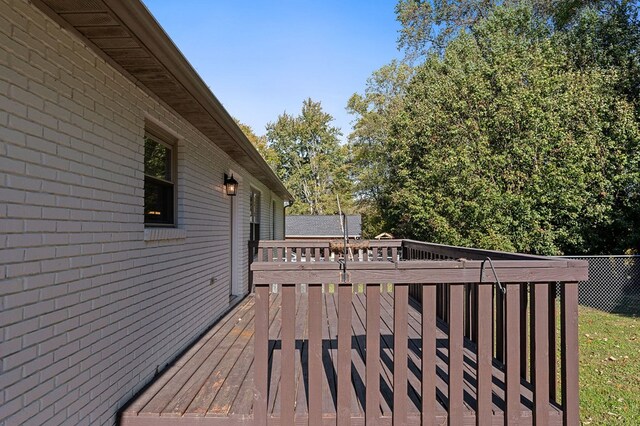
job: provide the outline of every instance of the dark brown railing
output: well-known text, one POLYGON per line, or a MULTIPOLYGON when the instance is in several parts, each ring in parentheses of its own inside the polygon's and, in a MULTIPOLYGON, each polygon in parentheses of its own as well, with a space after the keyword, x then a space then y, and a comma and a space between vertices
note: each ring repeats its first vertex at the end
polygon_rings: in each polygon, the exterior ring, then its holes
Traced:
MULTIPOLYGON (((380 286, 393 287, 393 424, 403 424, 407 422, 408 318, 410 297, 421 302, 422 323, 420 348, 421 358, 421 423, 436 424, 436 328, 438 322, 445 324, 448 335, 448 389, 446 415, 451 425, 464 424, 464 347, 471 347, 475 356, 476 392, 475 417, 478 424, 491 424, 494 419, 492 382, 504 379, 504 419, 507 424, 517 424, 522 414, 521 397, 523 387, 531 391, 533 424, 548 425, 551 405, 562 411, 562 424, 578 424, 578 377, 577 282, 587 279, 587 262, 438 245, 408 240, 350 241, 346 256, 338 241, 260 241, 252 267, 256 301, 254 381, 254 416, 257 424, 266 425, 268 395, 269 295, 275 283, 281 290, 281 335, 280 424, 293 424, 295 413, 296 292, 304 286, 308 299, 308 424, 322 424, 322 402, 322 297, 327 285, 337 286, 338 300, 336 421, 338 425, 349 424, 351 417, 351 358, 353 285, 364 285, 366 297, 366 347, 380 347, 380 286), (502 378, 495 377, 496 367, 502 378)), ((366 350, 366 423, 374 425, 380 415, 380 352, 366 350)))

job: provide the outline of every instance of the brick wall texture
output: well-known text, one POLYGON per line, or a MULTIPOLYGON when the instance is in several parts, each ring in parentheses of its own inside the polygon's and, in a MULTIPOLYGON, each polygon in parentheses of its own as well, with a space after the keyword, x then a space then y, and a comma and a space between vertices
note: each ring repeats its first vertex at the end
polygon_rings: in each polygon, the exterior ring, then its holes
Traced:
MULTIPOLYGON (((115 424, 118 409, 170 361, 228 309, 231 273, 230 242, 230 198, 223 193, 223 174, 231 169, 242 180, 236 208, 242 222, 241 242, 248 240, 249 192, 251 185, 262 193, 262 238, 272 238, 274 223, 277 237, 282 239, 282 201, 188 123, 97 56, 82 40, 53 22, 26 0, 0 0, 0 423, 9 425, 34 424, 115 424), (143 135, 150 122, 158 123, 178 135, 178 231, 145 232, 143 213, 143 135), (273 200, 278 207, 272 219, 273 200)), ((246 248, 242 243, 239 265, 241 292, 247 291, 246 248)))

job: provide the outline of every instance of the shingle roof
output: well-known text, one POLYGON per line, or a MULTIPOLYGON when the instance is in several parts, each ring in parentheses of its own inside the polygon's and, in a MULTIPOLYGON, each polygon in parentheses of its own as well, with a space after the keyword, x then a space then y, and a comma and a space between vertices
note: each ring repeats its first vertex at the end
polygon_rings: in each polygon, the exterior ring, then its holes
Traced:
MULTIPOLYGON (((343 236, 340 219, 340 215, 293 215, 291 216, 286 216, 285 225, 285 234, 287 238, 304 237, 332 237, 339 238, 343 236)), ((349 237, 361 237, 361 215, 347 215, 347 225, 349 237)))

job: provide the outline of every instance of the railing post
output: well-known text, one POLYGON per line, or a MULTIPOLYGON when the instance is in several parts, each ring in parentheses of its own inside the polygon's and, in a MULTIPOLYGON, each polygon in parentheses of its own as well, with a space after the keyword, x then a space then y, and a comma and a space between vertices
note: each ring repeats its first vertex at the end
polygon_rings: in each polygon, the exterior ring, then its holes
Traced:
POLYGON ((254 401, 253 403, 255 424, 261 426, 267 426, 268 379, 268 352, 269 336, 268 332, 269 324, 269 287, 264 285, 260 285, 256 287, 255 298, 255 320, 254 379, 254 401))
POLYGON ((281 378, 280 382, 281 408, 280 407, 282 424, 293 424, 295 417, 295 388, 296 384, 295 377, 295 336, 296 314, 295 291, 297 286, 290 284, 281 285, 282 289, 281 316, 282 320, 281 345, 281 378))
POLYGON ((394 339, 393 398, 393 426, 406 425, 407 419, 407 381, 408 359, 408 285, 394 285, 394 339))
POLYGON ((578 347, 578 283, 572 282, 570 283, 562 283, 561 298, 561 343, 562 395, 563 419, 565 425, 571 425, 578 424, 579 420, 579 393, 578 370, 579 366, 578 347))
POLYGON ((463 358, 463 296, 464 284, 449 284, 448 300, 449 306, 449 337, 448 341, 449 357, 449 363, 448 367, 449 371, 448 420, 450 426, 460 425, 463 424, 463 358))
POLYGON ((549 355, 548 334, 548 284, 544 283, 532 284, 532 305, 533 309, 532 328, 532 333, 534 337, 532 348, 533 357, 532 364, 534 368, 534 372, 532 380, 533 384, 534 400, 533 418, 534 422, 537 426, 543 426, 548 424, 549 418, 549 370, 548 359, 549 355))
POLYGON ((322 423, 322 375, 324 370, 322 362, 322 325, 323 313, 322 286, 318 284, 310 284, 308 298, 308 337, 309 341, 308 354, 309 411, 309 425, 317 425, 322 423))
POLYGON ((476 322, 477 326, 477 381, 478 385, 477 392, 477 404, 476 423, 478 426, 489 425, 492 423, 492 378, 493 374, 492 369, 492 331, 493 327, 492 320, 492 284, 474 284, 477 290, 476 293, 478 297, 476 322))
POLYGON ((432 426, 436 424, 436 343, 437 339, 436 324, 436 287, 434 284, 426 285, 422 285, 422 293, 423 297, 422 304, 422 363, 421 367, 422 371, 422 426, 432 426))
POLYGON ((506 425, 517 425, 520 421, 521 416, 520 387, 520 348, 520 340, 524 338, 520 333, 520 284, 510 284, 506 284, 506 300, 505 315, 497 319, 506 321, 504 328, 506 329, 505 355, 506 361, 506 425))
POLYGON ((337 394, 337 424, 346 426, 350 425, 351 419, 351 351, 352 347, 351 338, 352 334, 351 332, 352 284, 348 283, 340 283, 338 287, 338 337, 337 394))
POLYGON ((379 416, 380 396, 380 310, 380 284, 368 284, 366 287, 366 426, 373 426, 377 424, 379 416))

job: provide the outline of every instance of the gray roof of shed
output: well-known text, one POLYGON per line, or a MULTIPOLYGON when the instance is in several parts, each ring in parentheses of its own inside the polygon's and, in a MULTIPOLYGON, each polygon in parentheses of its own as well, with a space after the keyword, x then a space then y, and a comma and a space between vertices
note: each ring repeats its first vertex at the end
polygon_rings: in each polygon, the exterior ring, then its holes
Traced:
MULTIPOLYGON (((293 215, 291 216, 286 216, 285 225, 285 237, 343 237, 343 232, 341 226, 340 215, 293 215)), ((347 224, 348 232, 350 237, 361 237, 361 215, 347 215, 347 224)))

